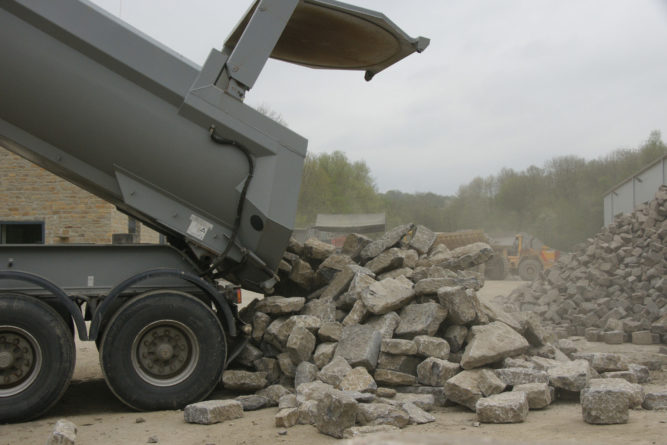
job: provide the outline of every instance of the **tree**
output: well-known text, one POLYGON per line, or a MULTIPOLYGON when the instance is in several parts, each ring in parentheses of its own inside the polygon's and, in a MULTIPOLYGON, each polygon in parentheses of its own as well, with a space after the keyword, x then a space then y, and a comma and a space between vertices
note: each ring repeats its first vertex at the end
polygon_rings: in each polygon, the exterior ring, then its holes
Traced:
POLYGON ((297 225, 301 227, 314 224, 317 213, 366 213, 381 212, 383 207, 368 167, 364 161, 350 162, 343 152, 336 151, 330 154, 308 154, 305 161, 297 215, 297 225))

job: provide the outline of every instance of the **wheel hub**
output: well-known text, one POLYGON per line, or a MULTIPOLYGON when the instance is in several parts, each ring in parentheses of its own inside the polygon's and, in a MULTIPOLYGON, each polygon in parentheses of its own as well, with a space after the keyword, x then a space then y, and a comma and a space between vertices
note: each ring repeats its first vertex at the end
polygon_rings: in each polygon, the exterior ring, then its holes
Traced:
POLYGON ((10 367, 14 362, 14 355, 11 353, 7 351, 3 351, 1 352, 0 353, 0 370, 4 370, 10 367))
POLYGON ((172 320, 161 320, 148 325, 136 336, 133 346, 132 364, 135 370, 144 381, 159 386, 172 386, 185 380, 193 371, 198 361, 199 351, 195 337, 191 330, 182 323, 172 320))
POLYGON ((8 397, 19 393, 29 386, 33 382, 37 375, 41 364, 41 351, 35 339, 27 332, 21 329, 9 326, 0 326, 0 397, 8 397))

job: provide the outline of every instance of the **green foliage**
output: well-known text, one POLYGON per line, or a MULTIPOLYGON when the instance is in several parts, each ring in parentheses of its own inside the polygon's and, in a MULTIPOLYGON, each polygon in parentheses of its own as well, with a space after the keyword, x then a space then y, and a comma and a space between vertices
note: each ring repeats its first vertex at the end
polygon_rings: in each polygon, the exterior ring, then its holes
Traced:
POLYGON ((387 212, 387 227, 409 222, 425 225, 435 231, 451 231, 467 229, 482 229, 493 236, 507 236, 523 231, 535 235, 548 245, 564 250, 570 250, 573 246, 598 232, 602 226, 603 196, 605 192, 639 170, 667 153, 667 147, 662 140, 659 132, 653 131, 645 143, 636 149, 617 150, 606 156, 590 161, 574 156, 557 157, 545 163, 543 168, 532 166, 523 171, 504 168, 495 176, 474 178, 469 184, 461 186, 455 196, 444 196, 433 193, 410 194, 394 190, 378 194, 369 169, 364 162, 350 162, 342 152, 307 156, 297 216, 297 226, 304 227, 313 224, 317 213, 362 213, 387 212))
POLYGON ((330 154, 323 153, 318 155, 308 154, 305 161, 296 222, 297 226, 303 227, 314 224, 317 213, 374 213, 383 211, 382 203, 377 192, 375 184, 368 167, 364 161, 350 162, 343 152, 336 151, 330 154))
POLYGON ((662 142, 660 132, 654 131, 645 143, 636 149, 617 150, 607 156, 590 161, 574 156, 557 157, 545 163, 543 168, 532 166, 520 172, 505 168, 496 176, 485 179, 479 178, 460 188, 447 210, 455 214, 454 222, 447 230, 481 228, 493 235, 509 235, 521 231, 532 233, 549 245, 567 251, 576 244, 597 233, 602 226, 603 196, 605 192, 650 163, 667 154, 667 146, 662 142))

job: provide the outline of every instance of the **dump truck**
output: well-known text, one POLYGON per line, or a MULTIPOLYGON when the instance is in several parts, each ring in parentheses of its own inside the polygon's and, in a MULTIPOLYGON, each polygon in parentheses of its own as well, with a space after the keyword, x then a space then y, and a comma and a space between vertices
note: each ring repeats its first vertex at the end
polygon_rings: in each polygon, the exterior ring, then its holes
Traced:
POLYGON ((115 205, 122 212, 162 234, 168 243, 161 245, 0 245, 0 423, 38 418, 58 401, 69 384, 75 364, 74 337, 96 343, 103 375, 111 391, 129 407, 139 410, 175 409, 204 398, 219 384, 224 368, 246 344, 251 328, 238 318, 239 287, 269 294, 277 281, 275 273, 292 232, 307 142, 303 137, 243 103, 269 57, 307 67, 364 71, 366 80, 409 55, 426 49, 428 38, 411 38, 383 14, 332 0, 255 0, 219 50, 214 48, 201 68, 85 0, 3 0, 0 4, 0 145, 115 205))

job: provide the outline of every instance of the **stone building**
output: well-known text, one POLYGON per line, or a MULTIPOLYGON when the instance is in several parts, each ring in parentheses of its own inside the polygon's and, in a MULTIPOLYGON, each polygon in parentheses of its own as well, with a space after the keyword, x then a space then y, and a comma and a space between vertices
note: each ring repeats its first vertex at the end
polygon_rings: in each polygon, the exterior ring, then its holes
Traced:
POLYGON ((134 234, 133 239, 138 242, 147 243, 160 243, 160 235, 120 212, 111 204, 97 197, 20 157, 0 146, 0 244, 15 243, 57 244, 68 243, 88 243, 111 244, 115 234, 134 234))

